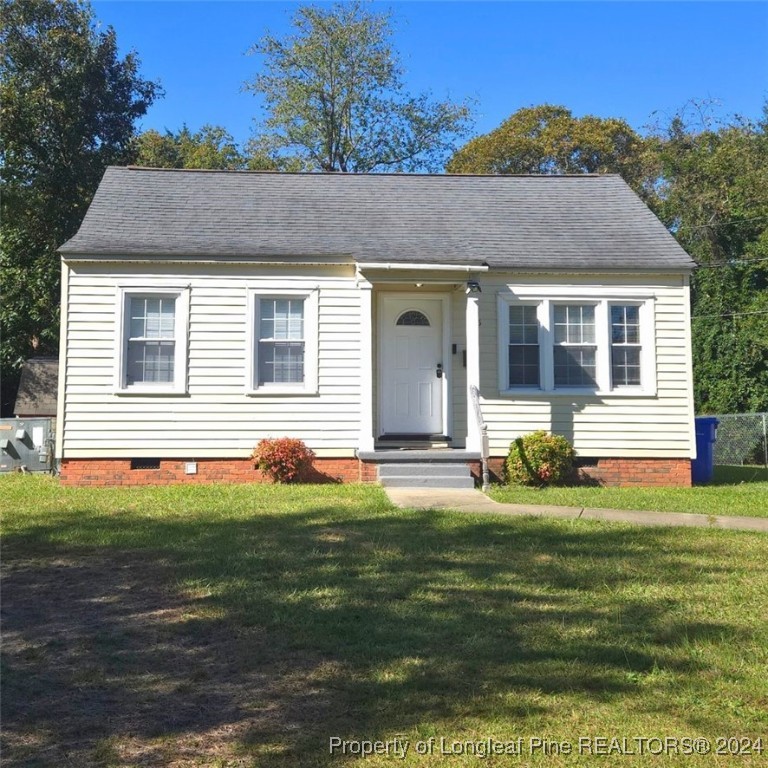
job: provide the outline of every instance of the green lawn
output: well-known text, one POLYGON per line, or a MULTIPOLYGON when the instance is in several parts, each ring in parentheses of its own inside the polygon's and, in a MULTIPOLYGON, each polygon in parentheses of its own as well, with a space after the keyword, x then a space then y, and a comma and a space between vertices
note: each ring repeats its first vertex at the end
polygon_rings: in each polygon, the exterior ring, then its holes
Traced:
POLYGON ((539 489, 514 486, 495 486, 489 495, 497 501, 524 504, 542 504, 671 512, 682 512, 715 515, 768 517, 768 470, 762 467, 717 467, 712 483, 690 488, 625 488, 577 486, 539 489))
POLYGON ((0 479, 0 506, 3 510, 3 765, 11 766, 219 766, 356 766, 573 765, 758 766, 766 756, 650 756, 530 755, 529 737, 566 741, 578 752, 578 737, 705 737, 764 737, 768 731, 768 536, 708 529, 645 528, 580 520, 554 520, 392 509, 380 488, 367 486, 214 486, 126 489, 66 489, 50 478, 14 476, 0 479), (330 755, 330 738, 409 741, 407 759, 330 755), (523 757, 448 756, 440 748, 482 751, 489 738, 513 744, 522 736, 523 757))

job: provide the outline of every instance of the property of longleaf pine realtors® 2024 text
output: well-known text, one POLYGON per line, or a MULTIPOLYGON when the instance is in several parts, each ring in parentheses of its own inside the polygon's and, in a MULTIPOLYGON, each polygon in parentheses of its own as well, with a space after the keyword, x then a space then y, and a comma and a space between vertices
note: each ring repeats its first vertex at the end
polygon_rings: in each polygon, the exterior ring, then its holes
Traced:
POLYGON ((711 740, 703 737, 652 736, 617 737, 597 736, 582 736, 572 740, 558 740, 540 736, 520 737, 510 740, 489 738, 478 740, 458 740, 441 737, 413 741, 400 737, 384 740, 347 740, 334 736, 329 738, 329 753, 337 756, 350 755, 363 756, 380 755, 404 760, 412 749, 418 755, 431 755, 474 756, 483 758, 493 755, 521 756, 526 755, 673 755, 701 755, 713 753, 719 755, 762 755, 765 751, 763 740, 744 737, 717 737, 711 740))

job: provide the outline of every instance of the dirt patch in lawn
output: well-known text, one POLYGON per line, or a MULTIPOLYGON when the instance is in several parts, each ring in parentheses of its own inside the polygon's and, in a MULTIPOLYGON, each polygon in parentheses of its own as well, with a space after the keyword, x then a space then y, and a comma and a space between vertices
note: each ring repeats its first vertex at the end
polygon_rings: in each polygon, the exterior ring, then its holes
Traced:
POLYGON ((340 701, 331 701, 325 681, 339 673, 332 665, 292 652, 259 629, 229 620, 205 598, 184 593, 177 581, 178 575, 167 561, 140 553, 105 554, 92 551, 78 553, 75 558, 14 558, 6 546, 2 603, 3 647, 2 728, 4 766, 179 766, 246 766, 258 755, 259 765, 287 759, 286 750, 301 749, 303 734, 313 732, 312 723, 333 724, 340 701))

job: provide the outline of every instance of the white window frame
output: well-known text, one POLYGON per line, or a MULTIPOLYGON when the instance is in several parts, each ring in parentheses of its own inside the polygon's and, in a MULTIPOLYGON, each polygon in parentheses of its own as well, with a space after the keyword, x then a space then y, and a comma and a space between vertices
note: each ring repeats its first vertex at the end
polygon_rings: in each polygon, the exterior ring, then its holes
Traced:
POLYGON ((248 361, 245 386, 246 394, 250 396, 277 395, 302 395, 318 393, 318 317, 319 289, 292 289, 288 290, 248 289, 247 357, 248 361), (300 383, 267 383, 259 385, 258 378, 259 319, 261 315, 261 301, 268 299, 302 299, 304 303, 304 381, 300 383))
POLYGON ((533 286, 521 286, 498 294, 497 307, 498 342, 498 383, 500 395, 521 397, 552 396, 645 397, 655 396, 657 391, 656 374, 655 325, 655 296, 634 289, 606 288, 585 285, 582 289, 533 286), (593 305, 595 309, 596 371, 597 386, 554 387, 554 306, 565 304, 593 305), (540 368, 540 387, 509 387, 508 362, 509 336, 508 307, 513 304, 536 305, 539 324, 540 368), (639 386, 613 386, 611 379, 611 334, 610 309, 611 305, 632 305, 639 306, 641 382, 639 386))
POLYGON ((549 313, 550 343, 546 349, 547 358, 551 357, 552 375, 552 389, 559 392, 564 390, 573 391, 594 391, 596 387, 589 385, 558 386, 555 382, 554 361, 554 351, 556 347, 568 349, 595 348, 595 358, 596 380, 600 385, 600 372, 601 354, 600 348, 601 336, 601 307, 598 301, 581 299, 577 301, 565 300, 549 300, 549 313), (555 314, 556 308, 565 306, 592 307, 594 311, 594 317, 595 335, 594 342, 556 342, 556 331, 555 314))
POLYGON ((115 360, 115 395, 187 395, 188 365, 189 310, 190 286, 145 286, 131 285, 117 287, 117 316, 115 346, 117 352, 115 360), (130 328, 130 299, 142 297, 173 299, 175 303, 174 324, 174 380, 170 382, 143 382, 127 384, 127 353, 130 328))
POLYGON ((541 392, 544 385, 542 366, 542 360, 546 346, 545 324, 542 320, 542 307, 541 302, 533 300, 518 300, 514 298, 499 303, 499 324, 505 326, 500 330, 504 340, 500 344, 499 370, 500 378, 507 391, 515 391, 532 393, 541 392), (536 307, 538 326, 539 370, 539 386, 529 385, 516 385, 509 388, 509 350, 510 346, 509 329, 509 306, 531 306, 536 307), (503 344, 503 356, 500 352, 503 344))
POLYGON ((632 391, 642 387, 645 383, 645 373, 644 358, 646 350, 647 337, 644 331, 643 303, 630 300, 610 300, 608 304, 608 311, 607 320, 609 327, 609 339, 608 362, 611 388, 613 392, 632 391), (613 377, 613 361, 612 356, 614 347, 632 349, 639 347, 640 351, 639 359, 640 369, 640 385, 634 385, 614 384, 613 377), (611 310, 613 306, 630 307, 638 307, 639 334, 637 343, 614 344, 612 337, 612 327, 611 310))

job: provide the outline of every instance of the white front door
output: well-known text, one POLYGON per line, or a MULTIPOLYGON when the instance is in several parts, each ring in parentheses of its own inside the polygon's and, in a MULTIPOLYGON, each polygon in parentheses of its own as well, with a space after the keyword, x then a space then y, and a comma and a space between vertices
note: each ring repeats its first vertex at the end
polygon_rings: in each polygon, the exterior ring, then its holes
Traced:
POLYGON ((445 387, 445 372, 443 366, 443 300, 439 298, 427 298, 415 293, 410 296, 393 296, 381 295, 380 330, 380 343, 381 347, 379 381, 380 415, 380 434, 442 434, 444 429, 443 416, 443 395, 445 387))

